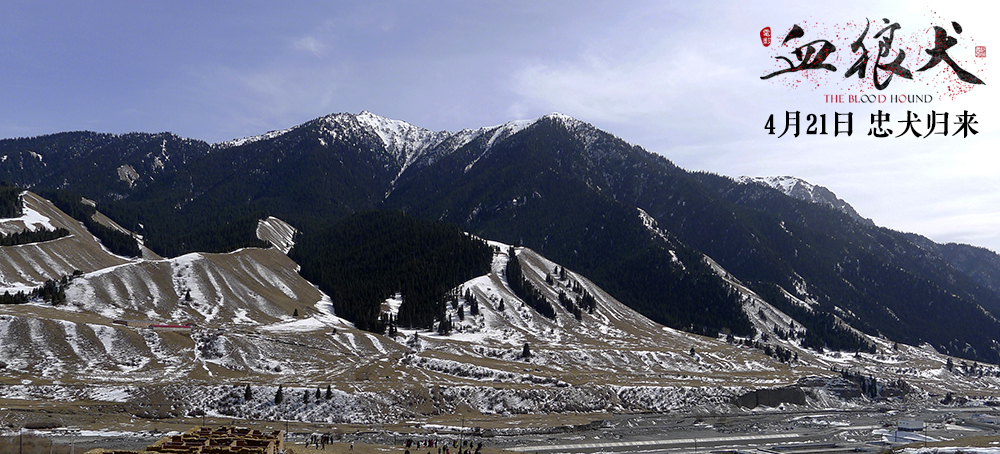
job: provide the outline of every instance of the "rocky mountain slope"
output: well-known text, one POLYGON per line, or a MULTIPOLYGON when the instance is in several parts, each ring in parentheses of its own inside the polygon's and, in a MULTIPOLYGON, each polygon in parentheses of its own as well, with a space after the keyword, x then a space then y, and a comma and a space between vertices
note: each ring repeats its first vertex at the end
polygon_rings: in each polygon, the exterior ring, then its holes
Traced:
POLYGON ((825 187, 812 184, 802 179, 790 176, 766 177, 751 177, 743 176, 736 180, 742 183, 756 183, 763 184, 778 190, 794 198, 830 207, 843 212, 859 223, 875 226, 872 220, 863 217, 847 202, 839 198, 831 191, 825 187))
MULTIPOLYGON (((455 132, 434 132, 366 112, 325 116, 289 129, 216 146, 162 135, 111 136, 79 133, 0 141, 0 178, 26 186, 69 189, 96 201, 101 210, 125 227, 142 234, 147 246, 161 256, 176 257, 193 252, 223 252, 254 244, 258 221, 274 215, 307 235, 362 209, 396 209, 418 217, 455 223, 471 233, 510 244, 522 244, 585 275, 627 305, 656 321, 691 333, 753 335, 753 325, 735 293, 699 259, 706 254, 747 287, 771 295, 775 286, 809 305, 819 316, 799 318, 829 347, 854 330, 912 345, 930 344, 940 351, 978 361, 999 362, 1000 297, 981 276, 990 275, 982 260, 961 259, 933 253, 907 235, 861 222, 837 208, 813 203, 823 192, 811 185, 810 200, 799 200, 769 186, 680 169, 667 160, 580 121, 556 113, 533 120, 455 132), (88 159, 87 173, 66 164, 88 159)), ((769 302, 789 312, 793 309, 783 300, 769 302)))
MULTIPOLYGON (((31 257, 39 249, 85 268, 66 285, 67 303, 55 306, 43 301, 0 306, 0 398, 83 400, 129 404, 136 415, 208 413, 259 419, 289 418, 333 422, 385 422, 457 411, 491 414, 534 412, 663 410, 692 407, 729 408, 732 399, 754 389, 801 385, 810 390, 808 405, 849 405, 866 400, 858 383, 842 379, 830 369, 847 369, 880 382, 877 394, 898 399, 927 399, 950 392, 981 400, 1000 391, 996 368, 968 364, 945 368, 950 359, 927 346, 899 345, 869 337, 877 346, 875 353, 845 354, 829 350, 819 353, 802 347, 794 340, 764 335, 786 325, 804 332, 801 323, 763 300, 708 257, 702 259, 736 294, 759 334, 752 338, 703 337, 664 327, 630 309, 586 277, 527 248, 496 243, 490 272, 455 288, 456 303, 446 305, 447 317, 454 323, 451 335, 402 328, 391 337, 358 330, 332 312, 331 300, 295 273, 297 266, 276 248, 239 250, 223 254, 194 253, 172 259, 126 259, 109 255, 83 230, 73 234, 91 247, 65 248, 59 241, 0 248, 8 257, 31 257), (546 317, 515 296, 507 279, 508 251, 515 251, 523 275, 554 307, 555 317, 546 317), (113 322, 120 319, 168 324, 193 323, 191 331, 122 326, 113 322), (594 298, 594 308, 578 317, 560 303, 559 294, 578 303, 586 293, 594 298), (785 363, 763 353, 767 350, 787 349, 796 358, 785 363), (275 405, 276 385, 282 385, 286 400, 275 405), (315 398, 315 391, 331 385, 330 397, 315 398), (167 409, 150 405, 165 398, 174 403, 167 409), (252 398, 245 399, 245 386, 250 385, 252 398)), ((77 223, 38 197, 26 192, 30 222, 68 228, 77 223)), ((10 291, 61 276, 56 268, 46 265, 32 274, 3 272, 0 276, 10 291)), ((24 228, 25 219, 0 221, 6 229, 24 228)), ((383 304, 389 314, 400 306, 396 297, 383 304)), ((288 244, 288 231, 274 242, 288 244)))
MULTIPOLYGON (((942 260, 950 264, 955 269, 981 286, 996 293, 1000 291, 1000 255, 987 249, 970 245, 953 243, 939 244, 923 236, 913 233, 907 233, 903 236, 917 246, 925 251, 936 260, 942 260)), ((812 184, 799 178, 789 176, 771 177, 744 177, 737 179, 742 183, 759 183, 779 190, 791 197, 842 211, 853 219, 860 223, 874 226, 872 221, 859 215, 850 204, 839 198, 827 188, 812 184)))

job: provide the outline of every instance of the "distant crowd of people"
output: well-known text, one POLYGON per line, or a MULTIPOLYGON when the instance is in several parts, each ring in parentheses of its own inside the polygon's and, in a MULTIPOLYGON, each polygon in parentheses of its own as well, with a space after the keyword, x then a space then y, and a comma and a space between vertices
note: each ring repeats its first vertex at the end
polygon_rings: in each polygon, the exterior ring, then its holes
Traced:
MULTIPOLYGON (((403 454, 410 454, 410 448, 420 448, 424 447, 431 448, 437 448, 437 454, 452 454, 452 449, 455 449, 455 454, 480 454, 483 446, 481 441, 472 450, 474 442, 469 440, 464 440, 460 442, 457 440, 445 441, 444 443, 431 439, 414 441, 413 439, 407 439, 405 442, 406 449, 403 454)), ((433 450, 429 450, 426 454, 433 454, 433 450)))
MULTIPOLYGON (((306 444, 307 448, 310 444, 314 444, 317 449, 325 450, 326 445, 333 442, 334 438, 331 434, 312 434, 309 440, 307 440, 306 444)), ((353 441, 350 448, 353 452, 353 441)))
MULTIPOLYGON (((437 440, 432 439, 420 440, 415 441, 411 438, 405 440, 404 444, 405 448, 404 454, 410 454, 410 449, 429 448, 426 454, 433 454, 435 447, 437 454, 472 454, 481 454, 483 446, 482 442, 475 443, 469 440, 437 440)), ((332 444, 335 438, 330 434, 312 434, 306 442, 306 446, 313 445, 318 449, 325 450, 327 444, 332 444)), ((353 451, 354 445, 353 440, 350 445, 350 451, 353 451)))

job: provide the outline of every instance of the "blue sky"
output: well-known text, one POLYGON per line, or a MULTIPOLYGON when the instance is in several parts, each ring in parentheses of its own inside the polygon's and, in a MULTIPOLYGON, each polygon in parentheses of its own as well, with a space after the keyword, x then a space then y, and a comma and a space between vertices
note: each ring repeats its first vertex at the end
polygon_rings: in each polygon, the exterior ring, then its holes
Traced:
MULTIPOLYGON (((696 6, 677 2, 484 2, 83 2, 13 1, 0 4, 0 138, 30 136, 70 130, 172 132, 182 136, 216 142, 286 128, 329 113, 369 111, 430 129, 456 131, 559 112, 587 121, 688 168, 730 175, 794 175, 828 187, 882 226, 921 233, 941 242, 965 242, 1000 250, 1000 163, 995 114, 998 101, 986 58, 973 57, 974 46, 992 47, 997 28, 985 10, 987 3, 835 2, 820 7, 811 2, 708 2, 696 6), (856 57, 848 47, 868 19, 874 21, 866 43, 874 53, 882 17, 901 24, 895 41, 915 48, 933 41, 932 26, 959 22, 964 30, 949 55, 988 84, 952 98, 941 95, 958 82, 943 63, 910 81, 896 78, 884 92, 842 77, 856 57), (933 94, 932 104, 883 106, 897 121, 910 109, 922 117, 931 112, 975 112, 979 134, 971 137, 867 138, 871 105, 825 105, 824 94, 933 94), (764 81, 759 77, 776 68, 776 55, 789 56, 794 43, 779 45, 792 24, 801 24, 807 35, 799 41, 830 39, 839 49, 829 60, 838 71, 789 85, 787 75, 764 81), (763 127, 770 113, 782 121, 786 110, 817 114, 855 113, 852 137, 769 137, 763 127), (764 48, 758 34, 765 25, 773 29, 773 45, 764 48)), ((913 71, 928 59, 917 49, 904 61, 913 71)))

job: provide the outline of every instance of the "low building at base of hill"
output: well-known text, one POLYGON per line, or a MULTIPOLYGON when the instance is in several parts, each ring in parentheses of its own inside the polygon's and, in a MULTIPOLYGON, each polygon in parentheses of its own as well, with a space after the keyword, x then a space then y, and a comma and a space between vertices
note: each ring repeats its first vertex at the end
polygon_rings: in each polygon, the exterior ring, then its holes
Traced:
POLYGON ((85 454, 132 454, 151 453, 174 454, 278 454, 284 451, 284 431, 277 431, 266 433, 254 429, 224 426, 217 429, 206 427, 195 427, 182 434, 162 438, 142 451, 97 449, 88 452, 85 454))

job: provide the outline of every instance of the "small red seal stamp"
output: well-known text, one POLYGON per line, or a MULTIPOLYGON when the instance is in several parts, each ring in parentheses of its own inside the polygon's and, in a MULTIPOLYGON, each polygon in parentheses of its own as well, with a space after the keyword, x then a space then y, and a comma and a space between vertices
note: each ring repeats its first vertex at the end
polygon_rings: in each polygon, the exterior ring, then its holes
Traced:
POLYGON ((769 47, 771 43, 771 27, 764 27, 760 32, 760 36, 763 46, 769 47))
POLYGON ((976 46, 975 52, 975 56, 979 58, 985 58, 986 56, 986 47, 984 46, 976 46))

